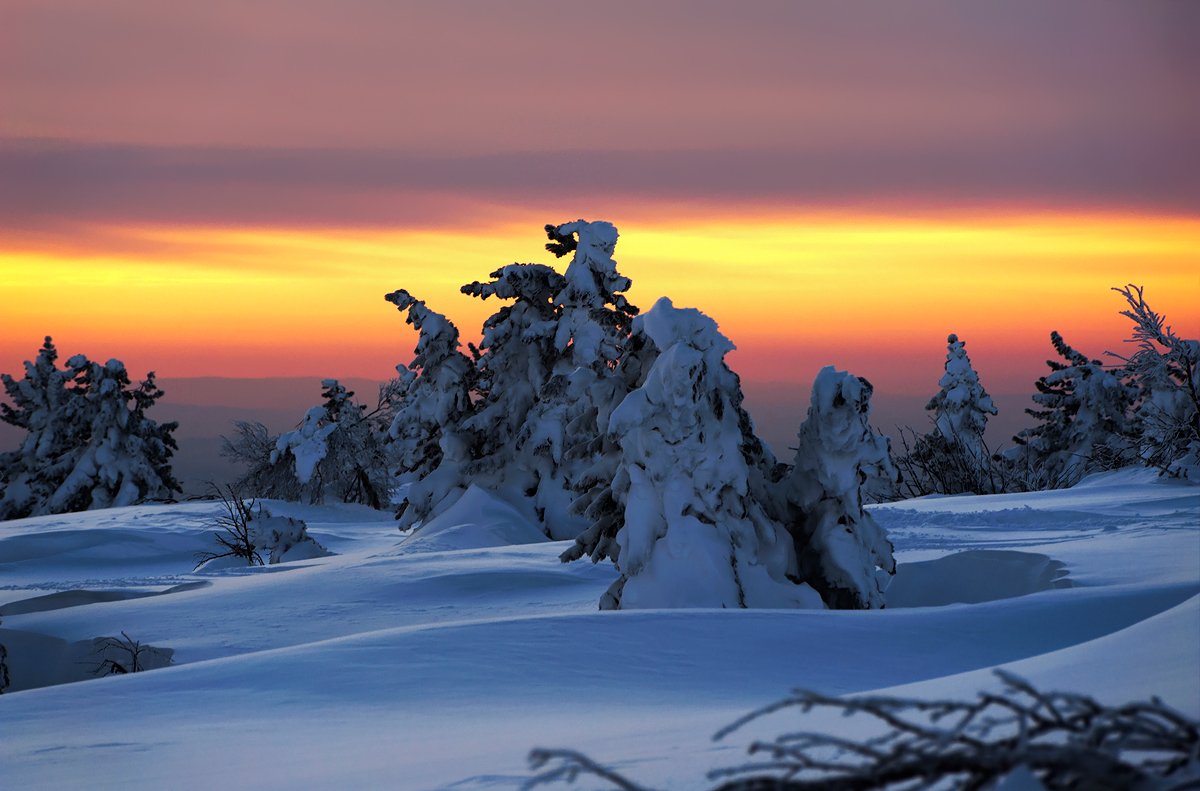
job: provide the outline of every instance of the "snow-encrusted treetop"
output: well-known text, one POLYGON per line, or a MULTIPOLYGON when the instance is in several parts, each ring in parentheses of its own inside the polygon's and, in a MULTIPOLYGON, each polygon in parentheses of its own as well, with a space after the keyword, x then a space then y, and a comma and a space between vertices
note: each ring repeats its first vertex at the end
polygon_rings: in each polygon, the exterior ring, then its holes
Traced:
POLYGON ((938 431, 947 441, 959 443, 974 450, 980 450, 988 415, 997 415, 998 411, 990 396, 983 387, 965 350, 965 343, 952 333, 947 338, 948 350, 944 373, 939 382, 940 390, 927 404, 925 408, 935 413, 934 418, 938 431))
POLYGON ((385 295, 385 300, 395 304, 399 311, 407 313, 405 322, 412 325, 420 334, 414 358, 408 367, 415 370, 433 368, 454 355, 459 346, 459 332, 454 324, 444 315, 429 308, 423 300, 418 300, 403 288, 385 295))
POLYGON ((622 293, 630 288, 631 280, 618 273, 613 255, 618 237, 618 230, 609 222, 579 220, 547 229, 551 239, 574 241, 574 247, 565 241, 546 246, 561 255, 573 249, 574 255, 564 275, 565 284, 555 296, 555 303, 563 308, 554 343, 560 352, 569 352, 569 366, 597 366, 616 360, 621 350, 621 341, 627 330, 626 320, 639 312, 622 293))

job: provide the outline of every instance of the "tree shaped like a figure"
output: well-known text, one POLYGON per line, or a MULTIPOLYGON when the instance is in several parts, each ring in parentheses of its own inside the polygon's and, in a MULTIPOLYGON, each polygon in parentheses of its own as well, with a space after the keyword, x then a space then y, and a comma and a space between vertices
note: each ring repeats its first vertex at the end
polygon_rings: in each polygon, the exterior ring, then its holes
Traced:
POLYGON ((715 321, 694 309, 677 309, 664 297, 648 313, 633 320, 633 339, 644 351, 644 379, 611 414, 606 430, 620 452, 611 484, 592 498, 588 512, 594 523, 561 558, 566 562, 589 554, 595 562, 609 556, 622 574, 600 601, 600 608, 821 606, 815 591, 788 578, 795 568, 790 537, 765 511, 755 496, 760 444, 746 428, 749 421, 741 407, 740 383, 722 359, 734 346, 718 330, 715 321))
POLYGON ((869 479, 896 479, 897 473, 891 461, 889 442, 870 425, 870 398, 874 389, 868 381, 828 366, 822 369, 814 382, 808 415, 800 427, 794 465, 777 488, 783 520, 794 540, 798 576, 816 589, 829 607, 839 609, 874 609, 884 605, 883 590, 877 570, 893 575, 896 569, 891 546, 883 530, 863 508, 862 487, 869 479))
POLYGON ((459 351, 459 333, 454 324, 401 288, 384 297, 406 315, 406 321, 418 331, 419 337, 414 358, 408 367, 397 366, 405 389, 404 397, 397 406, 389 433, 402 471, 401 482, 410 484, 397 515, 399 529, 406 530, 426 521, 457 500, 466 487, 465 469, 472 459, 470 440, 462 426, 472 409, 471 395, 476 370, 471 359, 459 351))
POLYGON ((1032 397, 1039 408, 1025 411, 1039 421, 1037 425, 1023 430, 1013 438, 1016 445, 1010 455, 1036 478, 1037 488, 1058 488, 1072 485, 1085 475, 1097 471, 1117 468, 1133 461, 1131 436, 1137 435, 1135 421, 1131 418, 1136 389, 1122 381, 1117 373, 1105 369, 1100 360, 1091 360, 1068 345, 1055 330, 1050 336, 1052 345, 1063 361, 1047 360, 1050 372, 1035 382, 1038 393, 1032 397))

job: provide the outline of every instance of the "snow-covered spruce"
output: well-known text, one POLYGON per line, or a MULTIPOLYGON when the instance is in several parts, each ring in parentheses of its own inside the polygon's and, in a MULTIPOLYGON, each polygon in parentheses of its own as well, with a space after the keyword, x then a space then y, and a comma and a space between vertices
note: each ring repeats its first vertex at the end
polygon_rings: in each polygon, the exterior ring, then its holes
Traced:
POLYGON ((808 415, 799 430, 796 456, 791 470, 776 488, 778 507, 794 542, 798 576, 816 589, 829 607, 838 609, 879 608, 884 604, 880 573, 895 574, 891 543, 875 520, 863 509, 862 486, 870 479, 896 480, 897 472, 891 461, 888 440, 870 426, 870 397, 874 389, 867 380, 827 366, 820 371, 814 383, 808 415))
POLYGON ((629 389, 617 364, 629 339, 630 322, 638 311, 621 292, 630 288, 630 280, 618 273, 613 255, 618 236, 617 228, 606 222, 577 221, 558 226, 546 226, 552 242, 546 247, 557 254, 574 253, 554 300, 556 313, 551 374, 523 421, 517 437, 517 449, 528 469, 531 483, 525 494, 533 499, 535 510, 548 535, 556 539, 572 539, 587 525, 571 511, 579 482, 597 462, 603 430, 613 409, 625 396, 629 389))
POLYGON ((414 358, 407 368, 397 365, 404 394, 396 407, 389 433, 393 446, 392 451, 402 472, 400 482, 410 484, 397 516, 400 529, 406 530, 430 518, 453 503, 468 486, 466 467, 473 458, 469 438, 462 424, 472 411, 471 391, 477 374, 472 360, 459 350, 459 333, 454 324, 402 289, 385 295, 386 301, 393 302, 419 334, 414 358))
POLYGON ((1121 381, 1116 372, 1106 370, 1100 360, 1091 360, 1068 345, 1057 331, 1050 334, 1052 344, 1063 361, 1047 360, 1051 372, 1034 382, 1038 391, 1032 398, 1040 408, 1025 411, 1039 421, 1037 425, 1023 430, 1014 437, 1015 446, 1006 455, 1023 473, 1029 488, 1059 488, 1073 485, 1087 474, 1123 466, 1133 461, 1133 439, 1138 433, 1131 413, 1137 389, 1121 381))
MULTIPOLYGON (((298 499, 308 504, 332 500, 363 503, 377 509, 387 503, 391 484, 387 459, 380 432, 366 414, 366 407, 351 400, 354 394, 334 379, 322 380, 324 403, 309 410, 298 428, 283 434, 277 439, 269 460, 271 465, 283 465, 293 477, 297 496, 287 499, 298 499)), ((255 492, 261 496, 278 496, 272 493, 255 492)))
POLYGON ((594 560, 610 556, 622 574, 601 600, 601 608, 821 606, 814 590, 787 577, 793 569, 792 542, 781 526, 771 520, 753 495, 752 478, 760 473, 748 460, 739 381, 722 359, 734 345, 719 332, 715 321, 694 309, 677 309, 664 297, 649 312, 633 320, 633 334, 654 352, 643 382, 613 411, 606 427, 621 454, 610 487, 593 500, 588 514, 596 521, 561 558, 566 562, 590 554, 594 560))
POLYGON ((3 383, 15 406, 3 405, 2 420, 30 432, 18 451, 0 455, 0 482, 5 490, 0 503, 0 519, 129 505, 145 499, 165 498, 181 489, 170 470, 170 457, 177 446, 172 436, 176 423, 157 423, 145 414, 163 394, 151 371, 140 385, 133 386, 122 362, 113 359, 102 365, 77 354, 68 360, 65 372, 56 367, 57 352, 48 336, 35 363, 26 363, 26 378, 20 382, 4 374, 3 383))
POLYGON ((927 404, 925 409, 931 412, 938 433, 952 444, 958 444, 977 458, 983 455, 983 436, 986 429, 988 415, 997 415, 998 411, 991 398, 983 387, 965 350, 965 342, 958 339, 957 335, 951 333, 947 338, 948 350, 944 373, 939 382, 940 390, 927 404))
POLYGON ((1124 374, 1138 392, 1134 415, 1139 424, 1139 452, 1145 462, 1170 474, 1200 480, 1200 340, 1181 338, 1165 321, 1165 317, 1152 310, 1145 301, 1142 287, 1130 284, 1123 288, 1113 288, 1125 299, 1128 309, 1120 312, 1134 322, 1132 337, 1126 342, 1136 344, 1136 351, 1128 357, 1107 352, 1124 363, 1124 374))

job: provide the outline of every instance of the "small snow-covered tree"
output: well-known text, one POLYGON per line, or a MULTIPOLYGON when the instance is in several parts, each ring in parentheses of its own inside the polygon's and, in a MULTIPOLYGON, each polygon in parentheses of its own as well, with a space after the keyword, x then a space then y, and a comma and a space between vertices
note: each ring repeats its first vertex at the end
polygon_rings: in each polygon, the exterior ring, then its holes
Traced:
POLYGON ((944 373, 939 382, 940 390, 927 404, 925 409, 931 412, 937 432, 951 444, 958 444, 976 457, 984 456, 983 437, 986 428, 988 415, 997 415, 998 411, 990 396, 983 387, 965 350, 965 342, 958 339, 957 335, 951 333, 947 338, 948 350, 944 373))
POLYGON ((867 380, 827 366, 820 371, 814 383, 808 415, 799 430, 797 450, 793 466, 776 488, 784 521, 794 541, 798 576, 817 590, 828 607, 839 609, 881 608, 884 603, 879 573, 895 573, 892 546, 883 530, 863 507, 862 486, 872 479, 896 480, 897 472, 891 461, 889 441, 870 425, 870 398, 874 389, 867 380))
POLYGON ((397 404, 389 433, 401 472, 400 482, 409 486, 397 516, 400 529, 406 530, 426 521, 457 500, 466 488, 466 469, 473 457, 471 438, 462 425, 474 408, 471 397, 476 377, 475 367, 471 359, 459 351, 459 333, 454 324, 402 289, 385 295, 420 334, 414 358, 407 368, 398 366, 404 394, 397 404))
POLYGON ((608 416, 629 390, 622 373, 616 369, 629 338, 630 323, 638 311, 623 294, 632 282, 617 271, 613 255, 618 237, 617 229, 608 222, 580 220, 558 226, 546 226, 551 242, 546 248, 560 256, 574 252, 553 302, 557 310, 553 341, 554 365, 549 378, 518 433, 517 448, 528 460, 532 478, 528 493, 549 537, 560 539, 573 538, 585 525, 571 510, 581 476, 594 467, 608 416))
POLYGON ((269 460, 272 465, 282 464, 294 475, 300 500, 307 503, 320 503, 329 498, 344 502, 359 502, 379 509, 387 502, 391 484, 387 460, 379 432, 374 427, 365 406, 352 400, 354 394, 334 379, 322 380, 324 403, 310 409, 297 429, 282 434, 276 441, 269 460))
POLYGON ((36 362, 26 364, 26 378, 20 383, 5 374, 3 382, 15 406, 5 405, 1 415, 5 421, 30 431, 20 450, 0 456, 0 479, 6 486, 0 502, 0 517, 7 518, 128 505, 145 499, 166 498, 181 489, 171 473, 170 458, 177 446, 172 436, 176 423, 157 423, 145 414, 163 394, 152 372, 137 387, 132 384, 123 364, 116 359, 102 365, 77 354, 68 360, 66 371, 57 369, 55 348, 48 337, 36 362))
POLYGON ((589 553, 594 561, 609 556, 622 574, 601 600, 601 608, 795 606, 821 604, 813 590, 788 578, 794 567, 790 537, 765 512, 754 496, 758 442, 747 433, 739 382, 722 358, 734 346, 718 331, 715 321, 694 309, 677 309, 664 297, 649 312, 633 320, 633 333, 653 359, 642 382, 611 412, 606 429, 620 451, 612 483, 590 501, 588 513, 594 523, 561 558, 568 562, 589 553))
POLYGON ((1142 287, 1130 284, 1125 287, 1112 289, 1123 296, 1129 308, 1120 313, 1134 321, 1132 336, 1127 342, 1136 345, 1135 353, 1127 357, 1107 352, 1124 363, 1124 374, 1137 391, 1135 415, 1140 424, 1139 450, 1145 462, 1170 474, 1193 478, 1200 477, 1200 340, 1181 338, 1165 321, 1165 317, 1152 310, 1145 301, 1142 287))
POLYGON ((997 414, 998 410, 982 385, 965 350, 965 343, 952 333, 948 338, 948 351, 944 373, 939 382, 940 390, 926 405, 934 424, 934 430, 922 436, 910 428, 912 442, 902 436, 904 453, 896 459, 902 478, 903 487, 911 497, 933 493, 950 494, 971 493, 982 494, 995 493, 1004 489, 1003 477, 996 468, 984 437, 988 416, 997 414))
POLYGON ((1032 488, 1053 488, 1071 486, 1088 473, 1123 466, 1131 461, 1131 437, 1137 433, 1131 414, 1136 391, 1113 372, 1105 369, 1099 360, 1091 360, 1068 345, 1057 331, 1050 334, 1052 345, 1064 361, 1047 360, 1050 372, 1035 382, 1038 393, 1032 397, 1039 409, 1026 409, 1027 413, 1039 421, 1038 425, 1023 430, 1013 438, 1016 445, 1008 455, 1018 466, 1037 478, 1032 488))

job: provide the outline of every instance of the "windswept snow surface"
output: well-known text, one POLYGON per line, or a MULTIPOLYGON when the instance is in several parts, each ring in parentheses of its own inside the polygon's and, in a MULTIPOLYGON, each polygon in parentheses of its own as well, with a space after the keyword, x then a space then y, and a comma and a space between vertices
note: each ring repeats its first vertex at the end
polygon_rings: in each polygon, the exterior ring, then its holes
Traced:
POLYGON ((1002 665, 1044 687, 1088 692, 1112 703, 1156 694, 1193 717, 1200 716, 1200 488, 1133 471, 1090 478, 1072 490, 1015 496, 927 498, 871 508, 895 545, 899 568, 888 610, 860 612, 797 610, 655 610, 597 612, 595 602, 616 577, 610 564, 558 563, 565 542, 540 542, 514 509, 475 489, 424 539, 399 535, 389 515, 360 507, 308 507, 269 501, 271 513, 306 520, 310 534, 335 556, 262 567, 192 573, 193 553, 208 547, 218 506, 212 503, 136 507, 0 523, 0 641, 8 646, 15 690, 0 696, 0 786, 18 788, 210 787, 479 789, 516 788, 528 775, 523 758, 532 746, 572 746, 652 787, 703 788, 706 769, 741 762, 749 740, 815 724, 782 712, 715 744, 709 738, 721 725, 800 686, 838 694, 876 691, 919 696, 969 696, 996 683, 989 670, 1002 665), (34 675, 88 677, 89 669, 64 662, 63 647, 121 633, 174 653, 175 666, 143 673, 21 690, 34 675), (57 650, 60 666, 33 658, 57 650))

